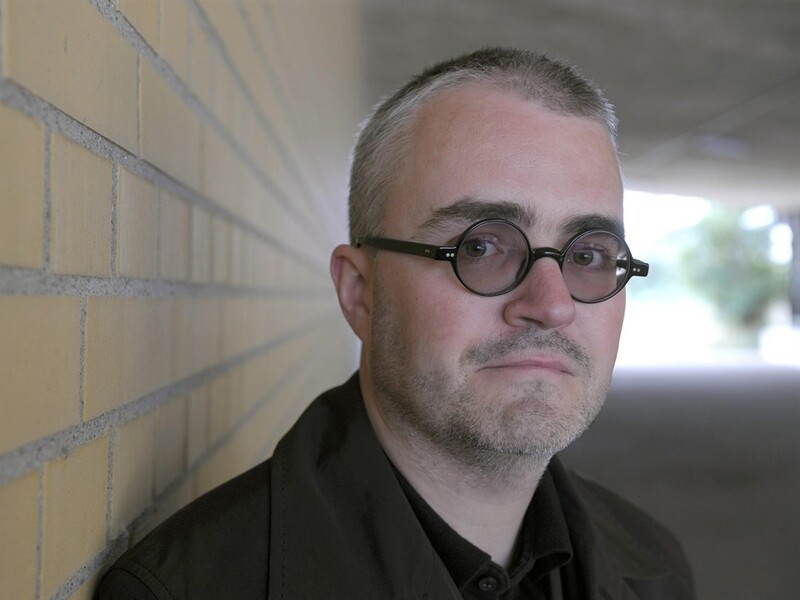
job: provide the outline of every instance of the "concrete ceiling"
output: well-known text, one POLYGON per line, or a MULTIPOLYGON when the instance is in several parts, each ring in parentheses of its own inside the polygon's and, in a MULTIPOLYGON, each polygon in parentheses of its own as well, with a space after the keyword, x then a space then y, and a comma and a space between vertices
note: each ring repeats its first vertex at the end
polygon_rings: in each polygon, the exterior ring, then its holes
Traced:
POLYGON ((620 141, 624 172, 630 189, 704 196, 744 206, 772 204, 787 212, 800 212, 800 0, 362 0, 368 102, 391 92, 426 65, 484 45, 507 45, 542 51, 576 65, 586 75, 600 84, 617 108, 621 122, 620 141))

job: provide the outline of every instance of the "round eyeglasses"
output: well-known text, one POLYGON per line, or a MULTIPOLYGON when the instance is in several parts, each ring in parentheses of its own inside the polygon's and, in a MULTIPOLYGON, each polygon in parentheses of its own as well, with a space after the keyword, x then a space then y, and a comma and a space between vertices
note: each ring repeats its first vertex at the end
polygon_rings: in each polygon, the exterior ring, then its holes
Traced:
POLYGON ((567 288, 574 300, 583 303, 599 303, 616 295, 633 276, 647 276, 649 264, 632 258, 626 242, 616 234, 605 230, 587 230, 572 237, 560 251, 550 247, 532 248, 524 232, 514 223, 501 219, 485 219, 472 224, 458 238, 453 246, 442 246, 370 236, 356 242, 356 247, 367 246, 450 262, 459 281, 470 291, 481 296, 497 296, 510 292, 522 282, 537 259, 551 258, 557 261, 567 288))

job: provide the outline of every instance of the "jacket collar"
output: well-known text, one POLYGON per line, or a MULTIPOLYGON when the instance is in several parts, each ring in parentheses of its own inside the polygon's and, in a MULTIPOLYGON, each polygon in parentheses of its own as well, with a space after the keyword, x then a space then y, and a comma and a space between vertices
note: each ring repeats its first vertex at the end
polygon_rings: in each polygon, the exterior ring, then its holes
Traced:
POLYGON ((328 597, 335 598, 460 599, 460 595, 418 523, 371 428, 362 401, 356 374, 343 386, 327 392, 313 403, 278 446, 273 457, 269 597, 279 599, 328 597))
MULTIPOLYGON (((323 394, 309 407, 277 447, 272 460, 272 512, 271 516, 269 598, 281 599, 324 597, 422 599, 441 600, 462 598, 416 518, 371 427, 363 403, 356 373, 348 382, 323 394)), ((585 574, 592 587, 586 600, 637 600, 636 584, 670 575, 665 566, 670 562, 657 547, 641 545, 635 526, 609 508, 615 504, 603 499, 611 493, 568 473, 556 457, 549 465, 567 518, 575 554, 585 563, 585 574)))

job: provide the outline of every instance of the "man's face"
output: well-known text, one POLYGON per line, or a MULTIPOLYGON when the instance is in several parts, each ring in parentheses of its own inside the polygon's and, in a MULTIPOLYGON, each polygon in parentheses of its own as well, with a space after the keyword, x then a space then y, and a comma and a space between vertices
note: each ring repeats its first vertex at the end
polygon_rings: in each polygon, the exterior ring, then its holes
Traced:
MULTIPOLYGON (((554 259, 537 260, 523 282, 511 292, 497 297, 480 297, 461 286, 449 263, 380 250, 374 260, 371 314, 362 363, 362 375, 378 409, 390 425, 421 436, 456 455, 487 453, 549 455, 569 444, 591 423, 605 399, 616 354, 624 309, 624 293, 597 305, 573 302, 554 259)), ((572 235, 597 223, 622 221, 622 191, 617 160, 606 129, 592 120, 561 115, 507 93, 476 87, 467 87, 444 93, 427 103, 418 114, 410 147, 387 200, 382 236, 440 245, 451 243, 470 224, 484 217, 504 216, 522 227, 534 247, 549 246, 560 249, 572 235)))

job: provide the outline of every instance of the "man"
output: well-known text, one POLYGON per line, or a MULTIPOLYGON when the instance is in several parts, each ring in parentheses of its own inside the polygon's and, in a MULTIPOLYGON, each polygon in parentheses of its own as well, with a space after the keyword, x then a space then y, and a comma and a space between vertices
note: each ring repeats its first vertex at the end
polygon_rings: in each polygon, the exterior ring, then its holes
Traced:
POLYGON ((571 69, 537 54, 488 48, 429 69, 380 106, 362 131, 353 158, 350 201, 351 244, 334 249, 331 270, 344 316, 362 343, 360 370, 349 382, 317 399, 277 447, 273 459, 203 497, 170 520, 119 561, 101 583, 99 598, 388 598, 681 599, 694 597, 690 572, 678 542, 651 519, 613 494, 566 471, 554 456, 590 426, 607 395, 624 313, 624 286, 632 276, 647 274, 647 264, 634 260, 622 238, 622 188, 615 148, 614 112, 597 89, 571 69))

